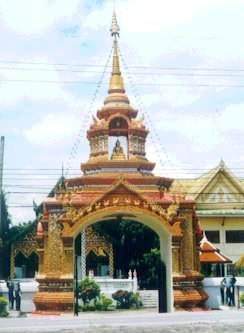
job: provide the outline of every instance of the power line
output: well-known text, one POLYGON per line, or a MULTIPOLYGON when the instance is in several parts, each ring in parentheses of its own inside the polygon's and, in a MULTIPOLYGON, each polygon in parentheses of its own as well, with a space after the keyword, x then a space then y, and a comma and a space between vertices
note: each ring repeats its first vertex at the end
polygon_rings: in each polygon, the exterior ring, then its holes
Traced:
MULTIPOLYGON (((30 71, 45 72, 59 72, 80 73, 85 73, 100 74, 103 72, 101 71, 97 71, 85 69, 81 70, 60 69, 36 68, 29 68, 7 67, 0 67, 0 70, 22 71, 26 71, 26 72, 30 71)), ((181 76, 186 77, 184 76, 197 77, 238 77, 243 78, 243 74, 229 73, 231 74, 221 73, 182 73, 182 69, 178 73, 174 71, 170 73, 171 72, 168 72, 164 73, 163 75, 167 76, 181 76)), ((127 72, 127 74, 140 75, 146 75, 144 76, 151 75, 162 75, 162 74, 162 73, 156 72, 142 72, 135 71, 131 72, 127 72)), ((166 68, 163 70, 168 71, 172 71, 172 69, 168 69, 168 70, 166 68)), ((110 73, 110 71, 106 71, 103 73, 110 73)))
MULTIPOLYGON (((244 191, 242 192, 220 192, 222 193, 216 192, 188 192, 185 194, 189 195, 193 195, 202 194, 206 195, 215 194, 227 195, 228 194, 235 195, 240 194, 244 196, 244 191)), ((48 192, 44 192, 28 191, 10 191, 12 192, 8 192, 8 194, 45 194, 48 192)), ((120 192, 113 191, 115 192, 112 193, 116 194, 120 194, 120 192)), ((66 191, 69 192, 69 190, 66 191)), ((98 191, 99 193, 101 192, 99 191, 98 191)), ((243 201, 242 203, 244 203, 243 201)))
MULTIPOLYGON (((32 208, 33 210, 33 205, 20 204, 16 204, 14 203, 12 204, 8 204, 8 207, 13 208, 32 208)), ((222 202, 211 203, 211 205, 227 204, 227 202, 224 201, 222 202)), ((232 201, 234 202, 230 202, 228 203, 236 204, 243 204, 243 202, 241 201, 232 201)), ((201 202, 200 205, 210 205, 210 204, 205 202, 201 202)), ((126 207, 129 205, 119 205, 118 207, 121 209, 122 207, 126 207)), ((152 206, 156 205, 157 207, 158 203, 154 203, 156 204, 152 204, 152 206)), ((234 208, 233 208, 231 209, 236 209, 234 208)), ((243 212, 244 214, 244 209, 243 212)))
MULTIPOLYGON (((60 171, 60 168, 4 168, 4 171, 43 171, 60 171)), ((195 170, 198 171, 203 170, 202 174, 203 173, 206 172, 206 168, 185 168, 177 167, 174 167, 170 168, 163 168, 158 170, 165 170, 172 171, 170 170, 179 171, 184 170, 191 171, 195 170)), ((233 170, 243 170, 244 172, 244 167, 228 167, 228 169, 233 170)), ((68 170, 73 171, 80 171, 79 168, 71 168, 68 170)), ((208 171, 216 168, 209 168, 208 171)))
MULTIPOLYGON (((224 84, 192 83, 185 82, 183 83, 175 83, 177 84, 171 83, 137 83, 136 81, 136 85, 141 86, 154 86, 175 87, 193 87, 205 88, 209 87, 210 88, 244 88, 244 84, 224 84)), ((64 84, 73 84, 92 85, 97 85, 97 82, 90 81, 70 80, 39 80, 19 79, 0 79, 0 82, 13 83, 26 83, 55 84, 59 83, 64 84)), ((106 85, 106 83, 101 83, 101 85, 106 85)))
POLYGON ((65 173, 65 176, 67 176, 69 171, 70 166, 71 168, 71 163, 77 153, 80 142, 83 137, 83 133, 84 133, 87 126, 88 120, 93 110, 94 106, 96 100, 101 86, 103 81, 106 69, 107 68, 112 54, 113 48, 114 47, 112 47, 107 58, 104 68, 99 80, 96 84, 96 87, 94 92, 90 103, 88 106, 87 111, 85 115, 84 123, 81 126, 73 145, 68 159, 67 166, 65 173))
MULTIPOLYGON (((129 69, 133 68, 163 70, 183 70, 210 71, 223 71, 232 72, 230 71, 237 72, 244 72, 244 68, 236 68, 214 67, 192 67, 170 66, 156 66, 136 65, 132 65, 128 66, 129 69)), ((99 64, 87 64, 62 63, 58 63, 36 62, 30 62, 18 60, 0 60, 0 63, 9 64, 18 64, 35 65, 56 66, 60 66, 81 67, 87 67, 104 68, 103 64, 99 65, 99 64)))

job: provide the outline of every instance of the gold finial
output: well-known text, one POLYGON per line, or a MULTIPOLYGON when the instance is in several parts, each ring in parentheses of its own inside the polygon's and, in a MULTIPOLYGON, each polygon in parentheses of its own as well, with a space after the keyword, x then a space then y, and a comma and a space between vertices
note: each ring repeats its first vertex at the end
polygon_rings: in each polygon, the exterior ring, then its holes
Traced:
POLYGON ((119 38, 119 33, 120 29, 118 24, 116 14, 114 10, 112 18, 112 22, 110 30, 111 32, 111 36, 114 36, 116 39, 117 35, 119 38))
POLYGON ((114 38, 113 49, 113 58, 112 71, 110 81, 109 89, 109 93, 113 92, 114 90, 118 91, 125 92, 123 79, 121 75, 120 68, 118 52, 118 49, 117 36, 119 36, 119 30, 120 30, 118 25, 116 16, 115 12, 113 12, 112 23, 111 30, 110 28, 111 34, 114 38))

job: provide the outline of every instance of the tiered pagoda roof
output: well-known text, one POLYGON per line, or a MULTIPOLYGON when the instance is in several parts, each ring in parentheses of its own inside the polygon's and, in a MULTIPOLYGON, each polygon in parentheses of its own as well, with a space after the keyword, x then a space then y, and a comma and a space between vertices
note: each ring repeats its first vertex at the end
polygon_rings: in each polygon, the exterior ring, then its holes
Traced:
MULTIPOLYGON (((175 201, 174 191, 169 191, 173 181, 173 179, 165 177, 154 176, 152 172, 156 163, 147 160, 145 147, 147 136, 149 132, 144 123, 143 117, 137 119, 138 111, 131 106, 129 99, 126 94, 124 83, 120 68, 118 43, 119 29, 115 13, 114 12, 112 22, 111 33, 113 40, 113 50, 112 69, 109 83, 108 94, 105 99, 103 105, 97 112, 87 132, 87 136, 90 146, 90 152, 88 160, 80 166, 83 173, 80 177, 73 178, 65 180, 65 191, 72 193, 72 197, 70 203, 83 206, 94 200, 112 187, 121 179, 140 192, 146 195, 148 199, 168 206, 175 201), (111 150, 111 144, 115 145, 111 150)), ((58 190, 55 198, 46 200, 50 205, 61 204, 63 197, 57 193, 62 193, 58 190)), ((181 197, 182 203, 192 206, 194 202, 191 197, 181 197)))
POLYGON ((221 253, 219 249, 207 239, 205 233, 200 243, 200 262, 203 263, 232 263, 231 259, 221 253))

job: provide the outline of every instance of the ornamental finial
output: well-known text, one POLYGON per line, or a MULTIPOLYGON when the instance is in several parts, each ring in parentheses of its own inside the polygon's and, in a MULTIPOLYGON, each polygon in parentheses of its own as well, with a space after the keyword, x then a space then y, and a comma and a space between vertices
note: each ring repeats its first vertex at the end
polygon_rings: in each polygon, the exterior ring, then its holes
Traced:
POLYGON ((119 33, 120 29, 118 24, 116 14, 114 10, 113 14, 112 19, 111 29, 110 27, 111 36, 116 38, 118 36, 119 38, 119 33))
POLYGON ((112 71, 110 79, 109 89, 108 91, 109 93, 116 92, 120 92, 124 93, 125 92, 123 79, 121 75, 120 68, 118 50, 118 45, 117 36, 119 36, 119 32, 120 30, 117 22, 117 18, 115 12, 115 10, 113 13, 111 29, 110 28, 111 34, 111 36, 114 37, 113 46, 113 56, 112 71))

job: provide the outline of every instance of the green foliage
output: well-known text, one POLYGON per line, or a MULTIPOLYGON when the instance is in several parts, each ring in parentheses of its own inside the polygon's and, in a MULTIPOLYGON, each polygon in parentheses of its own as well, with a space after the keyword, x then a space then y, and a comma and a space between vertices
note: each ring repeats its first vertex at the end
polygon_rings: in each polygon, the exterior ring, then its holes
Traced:
POLYGON ((9 231, 9 230, 11 223, 11 219, 9 214, 8 209, 6 198, 5 192, 4 194, 3 192, 1 196, 0 194, 1 206, 1 216, 2 230, 3 234, 2 235, 4 243, 6 240, 7 242, 9 231))
POLYGON ((84 305, 89 304, 90 301, 93 300, 95 304, 100 295, 101 290, 100 289, 99 285, 93 280, 87 277, 78 283, 78 297, 82 299, 84 305))
POLYGON ((157 248, 151 248, 149 252, 144 254, 143 257, 144 260, 142 264, 144 268, 144 279, 143 283, 144 287, 145 287, 149 289, 156 289, 158 284, 158 269, 160 265, 160 250, 157 248))
POLYGON ((243 292, 239 298, 239 300, 242 306, 244 306, 244 294, 243 292))
POLYGON ((88 304, 84 304, 79 307, 79 311, 85 312, 94 311, 96 310, 96 307, 94 305, 88 304))
POLYGON ((142 307, 143 305, 142 301, 140 297, 139 293, 132 293, 130 296, 130 300, 131 306, 129 307, 136 307, 138 309, 142 307))
POLYGON ((127 220, 120 220, 119 218, 113 221, 106 221, 97 223, 93 226, 94 230, 102 235, 113 245, 114 253, 115 272, 120 269, 122 272, 122 277, 127 277, 129 269, 136 269, 138 276, 140 279, 139 283, 141 288, 147 288, 149 284, 154 282, 148 281, 149 272, 151 268, 149 261, 144 256, 145 252, 150 254, 151 249, 155 249, 159 248, 159 239, 155 232, 146 226, 145 225, 127 220))
POLYGON ((8 303, 8 302, 4 297, 0 296, 0 317, 4 317, 8 316, 8 312, 6 310, 6 306, 8 303))
POLYGON ((108 298, 103 294, 100 294, 101 292, 99 285, 93 280, 87 277, 78 283, 78 294, 79 298, 81 298, 84 304, 80 306, 80 310, 84 312, 91 311, 107 311, 109 306, 112 305, 112 300, 108 298))
POLYGON ((108 298, 103 294, 101 294, 99 299, 95 306, 96 306, 96 310, 101 311, 108 311, 109 306, 113 305, 112 304, 112 300, 109 298, 108 298))
POLYGON ((8 301, 6 300, 7 299, 2 296, 0 296, 0 305, 7 305, 8 303, 8 301))
POLYGON ((138 308, 142 307, 142 303, 141 301, 138 293, 129 292, 125 290, 119 290, 112 294, 113 299, 117 302, 117 308, 120 309, 127 309, 135 307, 138 308))
POLYGON ((9 231, 9 240, 8 238, 9 243, 11 243, 15 241, 20 237, 30 232, 36 227, 36 223, 32 221, 28 221, 30 222, 26 222, 16 225, 12 226, 9 231))
POLYGON ((242 269, 237 270, 236 269, 235 276, 240 277, 244 277, 244 268, 240 268, 242 269))

